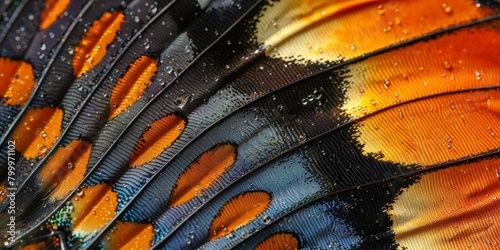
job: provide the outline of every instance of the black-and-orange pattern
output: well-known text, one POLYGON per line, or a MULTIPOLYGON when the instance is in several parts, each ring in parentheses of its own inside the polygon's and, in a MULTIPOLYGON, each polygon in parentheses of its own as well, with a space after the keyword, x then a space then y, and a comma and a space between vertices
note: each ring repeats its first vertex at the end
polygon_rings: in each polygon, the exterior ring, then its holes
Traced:
POLYGON ((0 229, 8 232, 10 193, 15 190, 16 241, 5 234, 3 247, 15 249, 231 249, 495 249, 500 242, 499 204, 500 94, 500 2, 491 0, 458 0, 451 2, 388 0, 348 0, 324 1, 264 0, 69 1, 15 0, 0 3, 0 74, 0 210, 0 229), (15 182, 7 178, 8 168, 15 163, 15 182), (15 154, 7 154, 11 141, 15 141, 15 154))

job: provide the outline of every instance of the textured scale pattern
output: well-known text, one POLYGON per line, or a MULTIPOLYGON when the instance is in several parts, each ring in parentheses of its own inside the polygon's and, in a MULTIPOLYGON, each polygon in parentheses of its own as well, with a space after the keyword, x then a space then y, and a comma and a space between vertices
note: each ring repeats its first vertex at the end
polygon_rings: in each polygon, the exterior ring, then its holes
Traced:
POLYGON ((500 249, 500 2, 496 0, 415 1, 395 0, 104 0, 1 0, 0 5, 0 229, 5 249, 402 249, 500 249))

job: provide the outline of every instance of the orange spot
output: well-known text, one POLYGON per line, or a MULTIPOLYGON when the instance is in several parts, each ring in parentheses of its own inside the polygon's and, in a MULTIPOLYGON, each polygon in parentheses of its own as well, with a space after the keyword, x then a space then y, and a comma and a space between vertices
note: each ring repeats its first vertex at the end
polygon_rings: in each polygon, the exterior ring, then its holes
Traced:
POLYGON ((106 53, 108 45, 112 43, 121 27, 125 17, 122 11, 115 11, 113 12, 107 12, 103 14, 99 20, 93 22, 93 23, 85 34, 80 42, 75 48, 74 52, 73 67, 75 75, 79 77, 99 63, 103 58, 106 53))
POLYGON ((0 202, 2 202, 7 196, 8 192, 4 184, 0 184, 0 202))
POLYGON ((42 238, 38 238, 36 242, 25 245, 19 248, 19 249, 26 250, 43 250, 48 249, 46 250, 53 249, 60 249, 61 245, 59 237, 55 236, 43 236, 42 238))
POLYGON ((224 205, 213 220, 210 226, 209 233, 209 240, 214 240, 222 237, 232 232, 237 228, 242 227, 254 220, 270 206, 271 202, 271 197, 268 193, 260 191, 255 192, 247 192, 239 195, 233 198, 224 205))
POLYGON ((62 14, 69 4, 70 0, 45 0, 45 7, 42 13, 41 14, 39 28, 41 29, 45 29, 47 28, 62 14))
POLYGON ((185 128, 185 123, 183 119, 178 117, 175 115, 168 115, 152 123, 150 127, 146 129, 139 140, 138 140, 130 157, 129 165, 132 167, 136 167, 144 164, 152 160, 158 156, 177 139, 185 128))
POLYGON ((71 214, 72 220, 73 231, 75 235, 85 235, 99 231, 116 215, 117 198, 117 194, 112 190, 110 185, 106 184, 97 184, 99 185, 86 187, 74 195, 72 201, 74 208, 71 214))
MULTIPOLYGON (((349 66, 348 89, 346 93, 347 101, 343 108, 347 113, 354 117, 360 117, 377 110, 402 102, 434 94, 466 89, 498 85, 500 78, 497 67, 500 63, 500 55, 498 49, 500 45, 500 33, 498 29, 485 26, 463 29, 426 42, 420 42, 410 46, 379 55, 349 66)), ((492 26, 500 25, 498 20, 492 26)))
POLYGON ((263 241, 254 249, 257 250, 265 250, 269 249, 278 250, 294 250, 299 249, 299 242, 297 238, 293 234, 289 233, 276 233, 263 241))
POLYGON ((22 154, 28 160, 39 156, 43 156, 53 145, 57 140, 61 133, 61 128, 63 116, 63 112, 61 109, 49 107, 44 107, 42 108, 29 108, 16 127, 12 135, 12 139, 16 141, 16 150, 22 154))
POLYGON ((24 105, 28 100, 36 84, 34 80, 34 76, 33 72, 32 65, 26 62, 22 61, 17 61, 6 58, 0 58, 0 97, 6 99, 5 102, 6 105, 24 105))
POLYGON ((224 144, 216 146, 216 147, 205 152, 196 160, 192 163, 187 168, 181 175, 177 181, 172 193, 170 201, 170 206, 177 206, 188 201, 201 193, 206 189, 216 183, 221 177, 233 164, 236 158, 236 149, 234 145, 230 144, 224 144))
POLYGON ((488 104, 493 100, 500 100, 500 91, 496 90, 472 92, 450 94, 422 100, 391 108, 383 112, 368 117, 360 122, 357 128, 358 132, 355 136, 363 147, 363 154, 375 154, 382 153, 381 160, 410 164, 417 164, 426 166, 470 156, 500 148, 500 115, 497 108, 490 109, 488 104))
POLYGON ((38 243, 33 243, 22 247, 21 250, 39 250, 50 249, 46 246, 45 242, 36 242, 38 243))
POLYGON ((51 201, 64 199, 71 191, 75 189, 84 176, 86 171, 86 166, 88 162, 91 150, 91 144, 81 140, 74 140, 66 146, 58 149, 47 164, 42 170, 40 174, 41 182, 44 187, 48 189, 52 189, 50 196, 51 201))
POLYGON ((489 159, 478 162, 454 167, 423 175, 419 182, 411 186, 398 196, 389 213, 393 221, 393 227, 396 243, 409 249, 492 249, 499 244, 498 232, 500 232, 500 180, 499 170, 500 159, 489 159))
POLYGON ((130 222, 124 222, 118 221, 114 230, 108 234, 109 240, 106 240, 106 249, 147 249, 151 247, 151 243, 154 236, 153 230, 153 226, 151 224, 130 222))
POLYGON ((157 63, 155 59, 147 56, 142 56, 129 66, 130 67, 122 78, 121 77, 111 93, 109 113, 109 118, 110 120, 117 116, 128 108, 139 99, 150 84, 157 70, 157 63))
POLYGON ((443 11, 442 2, 433 0, 417 1, 357 0, 323 1, 282 1, 276 2, 262 11, 256 29, 257 41, 270 45, 267 53, 274 57, 290 60, 306 59, 298 62, 338 61, 344 59, 353 58, 402 41, 417 37, 443 28, 477 19, 491 15, 493 11, 475 6, 475 1, 465 0, 456 0, 449 6, 450 12, 443 11))

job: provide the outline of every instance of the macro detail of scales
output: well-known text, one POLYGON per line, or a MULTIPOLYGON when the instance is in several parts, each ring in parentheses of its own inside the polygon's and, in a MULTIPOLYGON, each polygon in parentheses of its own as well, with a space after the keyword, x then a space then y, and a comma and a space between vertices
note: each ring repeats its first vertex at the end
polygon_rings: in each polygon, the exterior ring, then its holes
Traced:
POLYGON ((397 0, 338 0, 334 1, 262 0, 94 0, 2 0, 0 6, 0 230, 4 249, 433 249, 492 249, 500 247, 500 64, 500 2, 496 0, 413 1, 397 0))

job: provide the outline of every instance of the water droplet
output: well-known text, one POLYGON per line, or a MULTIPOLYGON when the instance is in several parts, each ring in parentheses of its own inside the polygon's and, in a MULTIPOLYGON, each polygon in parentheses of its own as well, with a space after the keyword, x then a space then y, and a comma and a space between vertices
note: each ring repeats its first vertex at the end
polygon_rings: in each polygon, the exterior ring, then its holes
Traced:
POLYGON ((174 104, 178 107, 182 109, 188 102, 190 100, 191 96, 190 94, 185 94, 183 95, 178 97, 174 100, 174 104))
POLYGON ((135 16, 134 18, 134 22, 139 23, 140 21, 140 20, 139 16, 135 16))
POLYGON ((488 129, 488 133, 492 136, 494 137, 495 136, 494 132, 490 126, 488 129))
POLYGON ((67 164, 67 168, 71 170, 72 169, 74 168, 74 164, 72 162, 68 162, 67 164))
POLYGON ((77 191, 76 194, 77 196, 82 197, 84 194, 83 189, 82 191, 81 189, 77 191))
POLYGON ((270 216, 269 215, 265 215, 264 217, 263 215, 263 222, 265 225, 269 225, 270 224, 272 220, 270 216))
POLYGON ((449 69, 447 70, 451 69, 451 64, 447 61, 445 61, 444 64, 445 69, 449 69))
POLYGON ((378 5, 377 8, 377 13, 381 15, 385 13, 384 7, 382 5, 378 5))
POLYGON ((173 72, 173 68, 171 66, 167 66, 166 68, 166 72, 169 74, 171 74, 173 72))
POLYGON ((312 48, 313 48, 311 43, 309 41, 308 43, 307 41, 306 46, 308 50, 312 50, 312 48))
POLYGON ((390 82, 388 79, 384 79, 384 89, 388 89, 390 82))
POLYGON ((40 48, 42 51, 46 50, 47 47, 45 43, 42 43, 40 48))
POLYGON ((444 12, 448 14, 449 14, 453 11, 452 10, 451 6, 450 6, 445 3, 443 3, 442 6, 444 12))
POLYGON ((481 80, 481 75, 479 71, 476 71, 475 74, 477 80, 481 80))

